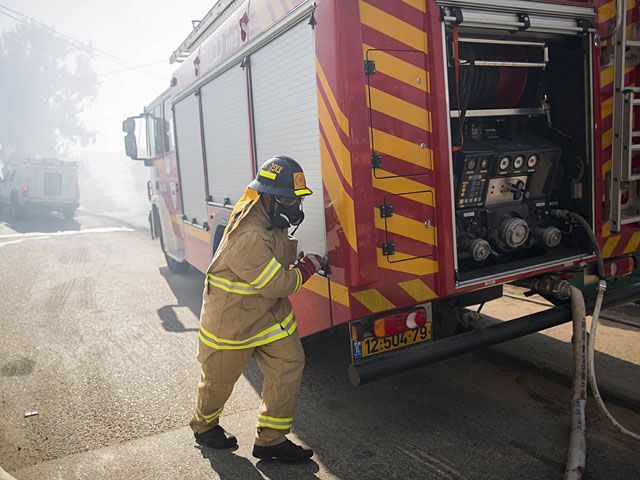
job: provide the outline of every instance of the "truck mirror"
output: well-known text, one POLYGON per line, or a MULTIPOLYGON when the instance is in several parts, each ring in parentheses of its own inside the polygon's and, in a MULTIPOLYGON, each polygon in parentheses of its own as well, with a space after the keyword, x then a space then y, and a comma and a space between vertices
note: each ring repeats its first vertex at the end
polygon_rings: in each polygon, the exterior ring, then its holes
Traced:
MULTIPOLYGON (((135 134, 135 123, 134 125, 134 132, 128 132, 125 138, 125 147, 126 155, 132 159, 138 159, 138 155, 137 144, 135 134)), ((123 123, 123 131, 124 129, 124 121, 123 123)))
POLYGON ((131 134, 135 134, 136 125, 135 121, 135 117, 130 117, 128 118, 122 122, 122 130, 124 133, 131 134))
POLYGON ((147 123, 147 116, 144 114, 138 116, 130 117, 122 122, 122 130, 126 133, 125 138, 125 151, 127 156, 134 160, 140 160, 145 161, 151 158, 149 150, 149 144, 147 123))

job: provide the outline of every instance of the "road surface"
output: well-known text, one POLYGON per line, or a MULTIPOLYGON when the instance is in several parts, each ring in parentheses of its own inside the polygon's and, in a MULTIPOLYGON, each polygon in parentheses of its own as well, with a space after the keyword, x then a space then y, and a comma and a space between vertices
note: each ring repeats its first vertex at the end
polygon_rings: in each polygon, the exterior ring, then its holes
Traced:
MULTIPOLYGON (((349 359, 345 329, 304 340, 307 361, 301 397, 294 424, 294 438, 316 450, 315 462, 304 466, 286 466, 256 461, 250 455, 261 381, 255 362, 250 364, 225 409, 221 424, 239 436, 240 448, 233 453, 197 448, 186 425, 194 405, 199 368, 195 359, 196 331, 204 276, 193 270, 183 276, 169 273, 158 245, 144 230, 122 221, 80 210, 74 222, 51 215, 14 223, 0 213, 0 464, 17 478, 167 478, 378 479, 382 478, 515 479, 545 479, 562 477, 568 429, 569 388, 508 363, 489 361, 478 355, 469 355, 396 376, 355 389, 348 383, 346 369, 349 359)), ((640 446, 620 437, 599 417, 591 401, 588 413, 588 478, 640 478, 640 446)), ((631 426, 640 430, 637 414, 620 408, 612 409, 631 426)))

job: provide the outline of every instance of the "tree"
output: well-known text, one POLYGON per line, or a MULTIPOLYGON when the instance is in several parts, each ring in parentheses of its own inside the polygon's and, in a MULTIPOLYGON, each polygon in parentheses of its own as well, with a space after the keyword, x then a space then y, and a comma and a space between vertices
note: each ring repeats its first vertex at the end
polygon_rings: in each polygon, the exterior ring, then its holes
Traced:
POLYGON ((48 27, 33 23, 22 23, 4 33, 0 39, 0 151, 3 156, 56 156, 64 153, 75 144, 85 146, 93 140, 94 134, 85 128, 79 117, 84 106, 95 100, 98 92, 97 78, 90 63, 93 56, 91 47, 64 38, 48 27))

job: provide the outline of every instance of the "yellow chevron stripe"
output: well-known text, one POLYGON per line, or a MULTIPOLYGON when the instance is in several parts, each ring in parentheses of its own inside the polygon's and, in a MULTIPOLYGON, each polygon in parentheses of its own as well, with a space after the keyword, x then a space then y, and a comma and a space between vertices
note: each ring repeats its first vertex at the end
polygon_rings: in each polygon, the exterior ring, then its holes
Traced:
MULTIPOLYGON (((420 192, 431 193, 431 195, 412 195, 411 200, 431 206, 435 206, 435 188, 405 177, 385 178, 372 178, 373 187, 396 195, 405 194, 408 192, 420 192)), ((381 169, 376 169, 378 177, 390 177, 395 174, 381 169)))
POLYGON ((316 58, 316 73, 322 87, 329 101, 330 107, 337 119, 341 129, 348 138, 349 135, 349 121, 340 108, 331 88, 325 74, 319 61, 316 58))
POLYGON ((392 262, 389 262, 386 256, 383 255, 382 248, 377 248, 377 264, 379 268, 382 268, 420 276, 432 274, 438 272, 438 263, 430 258, 413 258, 413 256, 398 252, 397 252, 391 256, 392 262))
POLYGON ((613 97, 603 101, 601 105, 601 119, 603 120, 605 119, 612 114, 613 110, 613 97))
POLYGON ((611 146, 612 142, 612 129, 609 129, 603 133, 602 136, 602 150, 604 150, 611 146))
POLYGON ((603 87, 613 82, 614 68, 612 67, 607 67, 600 70, 600 81, 601 87, 603 87))
MULTIPOLYGON (((369 53, 369 58, 375 60, 376 64, 376 70, 384 74, 402 82, 426 92, 430 92, 430 77, 427 71, 386 52, 378 50, 374 50, 369 53), (420 78, 420 83, 417 82, 420 78)), ((366 59, 368 50, 372 50, 374 47, 363 43, 363 54, 366 59)))
POLYGON ((410 295, 418 302, 422 302, 430 300, 437 297, 437 294, 430 288, 420 279, 408 280, 410 281, 400 282, 398 285, 410 295))
POLYGON ((426 4, 425 0, 401 0, 405 3, 423 12, 426 12, 426 4))
POLYGON ((609 237, 611 234, 611 222, 610 220, 603 223, 601 231, 602 237, 609 237))
POLYGON ((422 149, 419 145, 401 138, 374 128, 372 129, 375 145, 375 149, 377 152, 390 155, 405 161, 430 170, 433 170, 432 150, 429 148, 422 149))
POLYGON ((437 240, 437 235, 436 228, 432 226, 428 227, 422 222, 394 213, 392 217, 386 218, 386 225, 385 219, 380 217, 380 209, 376 206, 374 215, 376 228, 407 237, 420 242, 431 245, 436 245, 437 240))
POLYGON ((315 275, 312 275, 301 287, 310 291, 326 298, 329 298, 329 292, 328 281, 326 278, 315 275))
MULTIPOLYGON (((600 73, 601 87, 607 86, 609 84, 613 82, 614 71, 613 67, 607 67, 602 69, 600 73)), ((632 71, 636 67, 626 67, 625 70, 625 75, 632 71)))
POLYGON ((353 200, 343 188, 338 174, 331 159, 329 151, 325 141, 321 135, 320 140, 322 169, 324 180, 324 185, 328 193, 331 200, 331 205, 335 210, 344 233, 351 248, 357 252, 358 248, 357 245, 354 204, 353 200))
POLYGON ((609 160, 605 162, 602 166, 602 174, 603 180, 606 175, 612 168, 612 161, 610 158, 609 160))
POLYGON ((341 284, 334 281, 330 281, 330 285, 331 297, 332 301, 335 301, 349 308, 350 304, 349 290, 347 286, 341 284))
POLYGON ((621 238, 621 236, 615 236, 607 239, 603 248, 602 249, 603 257, 610 257, 614 251, 621 238))
POLYGON ((362 23, 391 37, 417 50, 428 53, 427 44, 427 36, 425 32, 387 13, 360 0, 360 15, 362 23))
POLYGON ((425 109, 373 87, 369 87, 370 99, 367 95, 367 102, 369 107, 375 110, 385 114, 429 132, 431 131, 431 113, 425 109))
POLYGON ((320 122, 329 142, 329 146, 334 155, 340 169, 340 172, 350 186, 352 185, 352 181, 351 158, 349 149, 345 146, 335 127, 323 98, 318 91, 318 113, 320 122))
POLYGON ((597 13, 598 23, 606 22, 614 17, 616 12, 615 0, 613 0, 599 7, 597 13))
POLYGON ((354 292, 350 294, 372 312, 375 313, 395 308, 395 305, 392 303, 377 290, 375 289, 371 289, 359 292, 354 292))
POLYGON ((185 233, 204 242, 209 243, 211 239, 209 233, 204 231, 201 229, 185 223, 183 223, 185 233))
POLYGON ((637 251, 639 246, 640 246, 640 232, 635 232, 632 236, 624 250, 624 253, 631 253, 637 251))

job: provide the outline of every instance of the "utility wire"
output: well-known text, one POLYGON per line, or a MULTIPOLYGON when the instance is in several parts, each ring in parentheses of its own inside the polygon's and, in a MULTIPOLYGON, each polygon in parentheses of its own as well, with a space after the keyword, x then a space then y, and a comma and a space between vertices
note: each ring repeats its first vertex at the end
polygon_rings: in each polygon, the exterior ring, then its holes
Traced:
POLYGON ((134 65, 130 67, 125 68, 96 74, 98 77, 111 75, 129 71, 134 70, 139 70, 143 67, 160 64, 161 63, 166 63, 165 59, 157 61, 139 65, 134 65))
POLYGON ((154 62, 150 64, 142 65, 136 65, 129 61, 96 48, 71 36, 58 31, 52 27, 37 19, 29 16, 0 3, 0 13, 21 23, 26 24, 30 21, 51 30, 55 35, 65 40, 72 45, 82 47, 91 50, 95 55, 126 67, 130 70, 134 70, 160 80, 166 80, 166 77, 156 72, 144 70, 140 67, 159 63, 161 62, 154 62))

